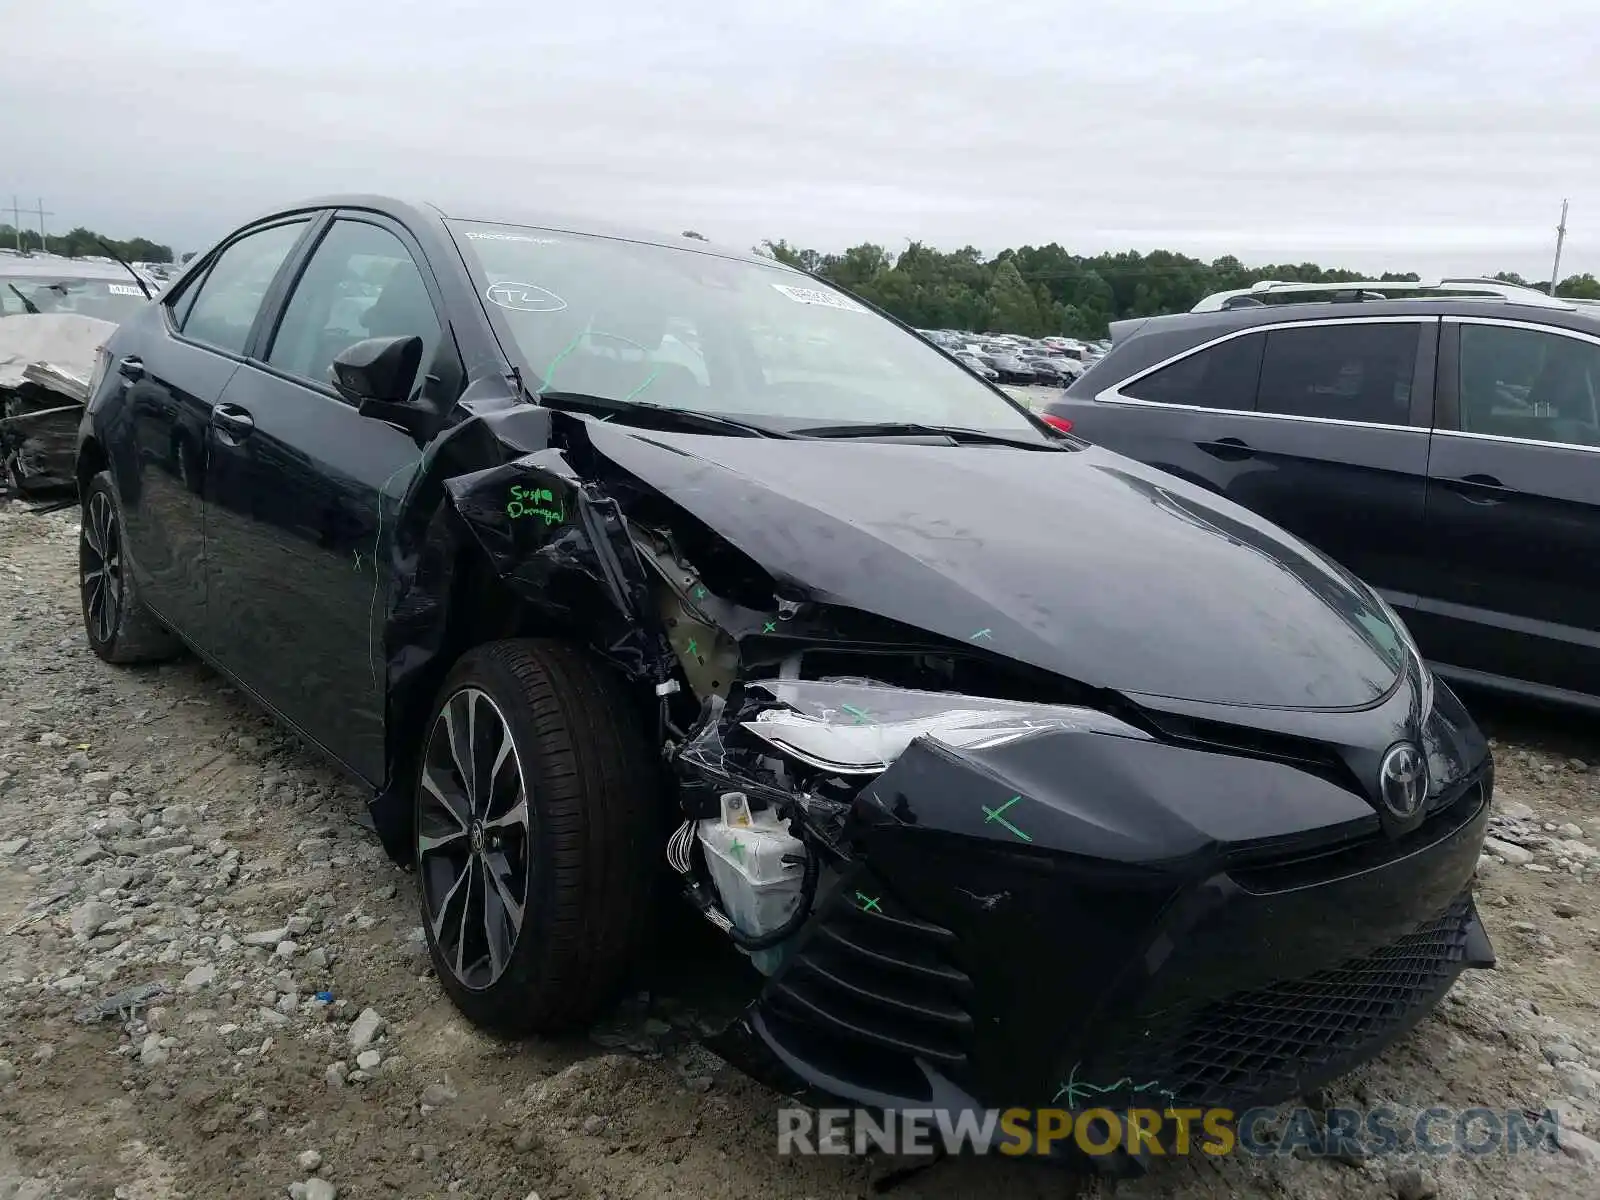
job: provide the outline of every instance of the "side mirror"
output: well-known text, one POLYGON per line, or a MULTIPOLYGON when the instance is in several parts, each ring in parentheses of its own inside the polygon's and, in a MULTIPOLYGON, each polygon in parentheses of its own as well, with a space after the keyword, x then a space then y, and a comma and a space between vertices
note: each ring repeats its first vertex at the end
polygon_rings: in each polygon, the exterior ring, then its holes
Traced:
POLYGON ((334 359, 332 365, 333 385, 340 395, 356 405, 361 416, 382 420, 406 430, 421 447, 432 435, 441 417, 437 404, 423 395, 412 401, 411 392, 421 366, 423 340, 415 335, 366 339, 349 346, 334 359))
POLYGON ((417 335, 368 339, 355 343, 339 353, 332 362, 333 385, 342 396, 358 406, 368 402, 403 405, 407 402, 421 362, 423 342, 417 335))

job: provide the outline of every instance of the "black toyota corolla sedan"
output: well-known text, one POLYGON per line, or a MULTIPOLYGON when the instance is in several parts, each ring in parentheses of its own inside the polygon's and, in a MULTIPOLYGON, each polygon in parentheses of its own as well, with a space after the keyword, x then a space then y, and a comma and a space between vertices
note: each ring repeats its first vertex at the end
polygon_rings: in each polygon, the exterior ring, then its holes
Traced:
POLYGON ((452 999, 475 1021, 504 1031, 551 1030, 586 1020, 619 988, 649 932, 662 876, 751 960, 749 1005, 722 1043, 780 1085, 890 1108, 1115 1103, 1122 1091, 1235 1108, 1294 1095, 1370 1056, 1425 1015, 1463 969, 1492 961, 1470 892, 1493 783, 1487 743, 1378 595, 1317 552, 1208 491, 1056 432, 904 327, 811 276, 697 240, 484 218, 370 197, 340 197, 270 214, 224 239, 108 342, 80 437, 82 606, 91 647, 120 663, 192 649, 373 790, 372 817, 392 854, 414 866, 433 964, 452 999))

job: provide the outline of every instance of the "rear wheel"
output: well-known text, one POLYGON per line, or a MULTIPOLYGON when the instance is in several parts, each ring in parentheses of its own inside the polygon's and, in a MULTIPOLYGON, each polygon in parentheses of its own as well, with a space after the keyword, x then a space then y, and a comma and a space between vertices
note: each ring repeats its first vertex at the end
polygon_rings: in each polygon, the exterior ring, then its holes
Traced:
POLYGON ((138 599, 136 584, 125 564, 122 515, 109 472, 101 472, 92 479, 84 495, 79 545, 80 589, 85 630, 92 650, 99 658, 112 663, 148 662, 172 658, 181 651, 181 643, 138 599))
POLYGON ((451 671, 439 693, 417 774, 414 840, 423 921, 434 970, 453 1001, 474 1022, 508 1034, 556 1030, 586 1021, 620 988, 648 927, 659 836, 659 778, 625 688, 607 669, 573 647, 546 641, 512 639, 470 650, 451 671))

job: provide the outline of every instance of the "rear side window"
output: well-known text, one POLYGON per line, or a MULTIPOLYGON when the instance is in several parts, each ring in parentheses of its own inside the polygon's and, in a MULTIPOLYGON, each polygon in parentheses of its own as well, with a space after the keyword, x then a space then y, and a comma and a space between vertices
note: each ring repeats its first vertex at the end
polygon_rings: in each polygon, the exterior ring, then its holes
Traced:
POLYGON ((1122 385, 1121 393, 1135 399, 1167 404, 1248 411, 1252 408, 1263 355, 1264 335, 1253 334, 1233 338, 1197 352, 1138 380, 1122 385))
MULTIPOLYGON (((232 243, 216 258, 182 320, 181 328, 184 335, 230 353, 242 353, 262 301, 277 272, 307 226, 304 220, 256 231, 232 243)), ((180 308, 189 299, 180 298, 180 308)))
POLYGON ((1460 328, 1460 425, 1464 431, 1582 446, 1600 446, 1600 346, 1575 338, 1530 329, 1463 323, 1460 328))
POLYGON ((1418 323, 1349 323, 1268 332, 1256 405, 1258 412, 1395 425, 1409 424, 1411 390, 1421 329, 1418 323))
POLYGON ((417 265, 403 243, 392 232, 371 223, 342 219, 334 223, 315 250, 289 301, 266 361, 282 370, 322 384, 330 382, 332 362, 339 353, 355 343, 374 337, 418 336, 424 340, 423 364, 429 363, 441 339, 441 328, 417 265))

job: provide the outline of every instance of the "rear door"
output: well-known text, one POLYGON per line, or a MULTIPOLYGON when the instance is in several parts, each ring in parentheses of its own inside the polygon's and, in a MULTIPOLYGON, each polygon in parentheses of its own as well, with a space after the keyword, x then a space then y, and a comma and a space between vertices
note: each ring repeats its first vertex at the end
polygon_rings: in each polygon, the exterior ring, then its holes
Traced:
POLYGON ((1600 698, 1600 337, 1574 330, 1492 317, 1448 317, 1441 340, 1439 421, 1430 465, 1425 528, 1430 579, 1425 582, 1415 627, 1426 654, 1466 678, 1476 672, 1600 698))
POLYGON ((230 381, 213 415, 206 530, 209 621, 219 660, 261 697, 368 781, 381 781, 384 762, 385 665, 381 635, 389 597, 388 550, 398 507, 422 454, 410 435, 380 420, 363 417, 330 386, 332 360, 341 350, 369 337, 414 335, 424 338, 424 369, 438 378, 419 378, 412 388, 459 389, 460 366, 442 367, 434 352, 456 355, 445 335, 437 287, 418 248, 401 227, 376 215, 341 213, 320 230, 314 247, 300 264, 275 329, 263 329, 250 355, 230 381))
POLYGON ((204 274, 189 281, 181 292, 163 301, 151 334, 121 349, 112 366, 127 390, 118 412, 129 428, 107 440, 116 456, 113 472, 123 507, 132 562, 142 599, 182 633, 208 649, 204 628, 205 593, 202 496, 206 466, 207 429, 212 408, 240 363, 262 304, 277 274, 310 223, 302 217, 245 230, 218 250, 204 274))
POLYGON ((1239 331, 1135 375, 1073 410, 1075 429, 1089 439, 1207 486, 1296 534, 1381 590, 1397 607, 1409 607, 1422 576, 1417 563, 1425 501, 1437 318, 1387 316, 1287 323, 1239 331))

